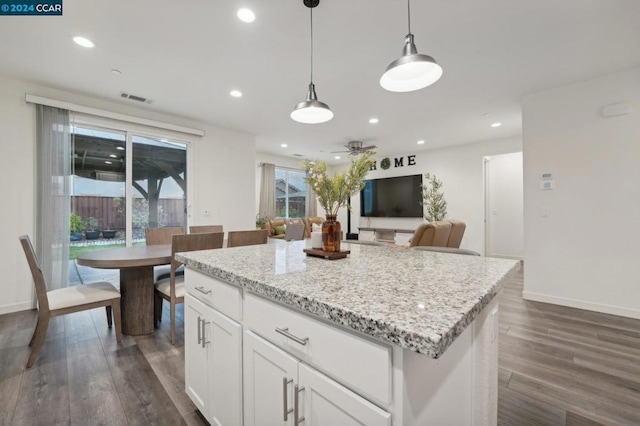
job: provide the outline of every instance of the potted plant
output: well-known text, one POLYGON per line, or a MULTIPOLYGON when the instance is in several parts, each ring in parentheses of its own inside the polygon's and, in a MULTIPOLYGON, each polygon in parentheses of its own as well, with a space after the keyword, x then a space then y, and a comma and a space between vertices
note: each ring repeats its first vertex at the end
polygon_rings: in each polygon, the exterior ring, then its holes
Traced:
POLYGON ((81 217, 75 213, 71 213, 70 218, 70 241, 78 241, 82 240, 82 231, 85 226, 85 224, 81 217))
POLYGON ((266 216, 261 217, 258 212, 258 214, 256 216, 256 222, 255 220, 256 228, 257 229, 262 229, 264 226, 269 220, 270 219, 266 216))
POLYGON ((327 176, 327 162, 304 160, 303 167, 307 174, 305 182, 311 186, 315 193, 318 201, 326 213, 326 220, 323 224, 322 250, 326 252, 340 252, 341 225, 336 219, 339 208, 348 205, 349 198, 361 191, 364 186, 365 177, 374 163, 374 151, 367 151, 356 157, 352 157, 350 166, 346 171, 334 173, 332 177, 327 176))
POLYGON ((94 240, 98 238, 100 233, 98 226, 99 223, 97 219, 93 217, 89 217, 87 220, 87 228, 85 231, 85 236, 87 240, 94 240))
POLYGON ((447 214, 447 203, 444 198, 444 194, 441 190, 442 186, 442 182, 436 176, 429 173, 424 174, 425 182, 422 186, 422 191, 423 201, 422 203, 426 210, 424 218, 429 222, 439 221, 444 219, 447 214))
POLYGON ((116 234, 116 230, 114 228, 113 230, 110 224, 107 228, 102 230, 102 235, 104 239, 112 239, 114 238, 116 234))

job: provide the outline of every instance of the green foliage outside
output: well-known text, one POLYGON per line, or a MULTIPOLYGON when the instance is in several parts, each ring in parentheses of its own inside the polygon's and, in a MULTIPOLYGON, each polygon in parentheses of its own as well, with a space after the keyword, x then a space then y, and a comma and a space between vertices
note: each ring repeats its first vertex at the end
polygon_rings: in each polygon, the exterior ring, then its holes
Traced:
POLYGON ((71 213, 70 218, 70 233, 76 233, 80 232, 84 229, 85 225, 85 224, 81 217, 75 213, 71 213))
POLYGON ((97 219, 94 217, 89 217, 86 224, 88 230, 94 230, 98 229, 99 223, 98 219, 97 219))
POLYGON ((439 221, 445 219, 447 212, 447 203, 444 198, 444 194, 441 190, 442 186, 442 182, 436 176, 429 173, 424 174, 425 182, 421 186, 423 200, 421 204, 425 207, 425 219, 430 222, 439 221))

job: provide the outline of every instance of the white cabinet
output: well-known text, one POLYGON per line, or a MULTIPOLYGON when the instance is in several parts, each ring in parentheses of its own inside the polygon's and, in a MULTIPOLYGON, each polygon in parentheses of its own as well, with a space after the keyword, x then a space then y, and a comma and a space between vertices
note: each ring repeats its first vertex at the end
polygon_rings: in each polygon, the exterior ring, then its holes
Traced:
POLYGON ((185 369, 186 391, 205 418, 213 425, 238 425, 242 423, 242 325, 206 305, 188 294, 185 298, 185 369))
POLYGON ((246 426, 277 425, 293 425, 293 395, 294 381, 297 381, 297 371, 298 361, 280 349, 270 344, 250 331, 244 331, 244 417, 246 426))
POLYGON ((264 425, 296 425, 303 422, 307 425, 327 426, 340 425, 356 425, 389 426, 391 422, 391 415, 323 374, 316 371, 250 331, 244 331, 244 413, 245 425, 257 426, 264 425))

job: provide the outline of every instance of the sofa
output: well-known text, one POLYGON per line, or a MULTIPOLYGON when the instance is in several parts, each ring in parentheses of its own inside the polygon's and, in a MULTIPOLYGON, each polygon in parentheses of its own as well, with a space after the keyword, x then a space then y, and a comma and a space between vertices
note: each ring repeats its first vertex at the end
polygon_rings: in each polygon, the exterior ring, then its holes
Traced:
POLYGON ((283 218, 277 217, 269 220, 262 227, 262 229, 267 229, 270 238, 281 239, 285 238, 286 225, 293 223, 298 223, 303 224, 305 228, 304 233, 304 239, 310 238, 313 224, 322 224, 323 218, 313 216, 315 217, 291 218, 283 218))

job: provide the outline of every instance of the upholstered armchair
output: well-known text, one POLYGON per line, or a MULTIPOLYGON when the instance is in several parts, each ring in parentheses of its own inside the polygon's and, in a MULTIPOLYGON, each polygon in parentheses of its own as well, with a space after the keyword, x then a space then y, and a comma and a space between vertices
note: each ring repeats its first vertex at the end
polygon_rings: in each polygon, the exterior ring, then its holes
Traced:
POLYGON ((410 241, 410 247, 419 246, 434 246, 447 247, 452 226, 449 221, 436 221, 421 224, 419 225, 410 241))

